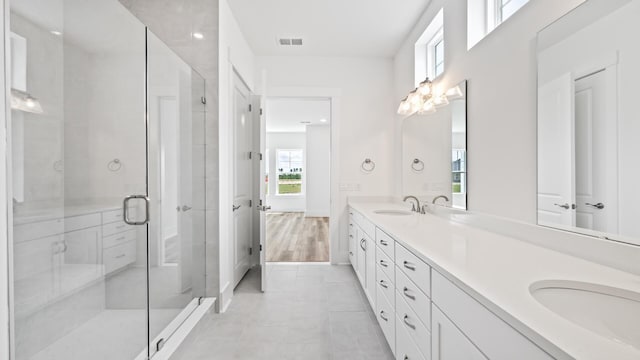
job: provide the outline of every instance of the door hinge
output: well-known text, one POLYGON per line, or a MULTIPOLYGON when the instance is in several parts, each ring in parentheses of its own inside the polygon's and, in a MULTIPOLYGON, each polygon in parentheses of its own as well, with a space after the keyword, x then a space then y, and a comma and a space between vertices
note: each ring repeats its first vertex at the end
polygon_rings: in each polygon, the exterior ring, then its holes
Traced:
POLYGON ((156 351, 159 351, 164 347, 165 343, 165 339, 163 338, 161 338, 161 339, 157 341, 156 346, 156 351))
POLYGON ((253 255, 252 254, 253 250, 252 252, 252 247, 250 247, 249 250, 249 255, 253 255))
POLYGON ((252 159, 252 152, 249 152, 248 154, 248 158, 251 159, 252 159))
POLYGON ((206 97, 202 96, 204 97, 201 97, 201 102, 202 104, 206 104, 207 102, 206 97))
POLYGON ((260 108, 260 115, 263 115, 263 110, 264 109, 260 108))
POLYGON ((263 246, 264 245, 260 244, 260 251, 263 251, 263 246))
POLYGON ((263 154, 261 153, 259 153, 259 158, 262 162, 263 158, 263 154))
POLYGON ((252 206, 252 200, 249 200, 249 208, 253 207, 252 206))
POLYGON ((248 109, 249 107, 249 112, 252 112, 252 106, 250 103, 249 105, 248 109))

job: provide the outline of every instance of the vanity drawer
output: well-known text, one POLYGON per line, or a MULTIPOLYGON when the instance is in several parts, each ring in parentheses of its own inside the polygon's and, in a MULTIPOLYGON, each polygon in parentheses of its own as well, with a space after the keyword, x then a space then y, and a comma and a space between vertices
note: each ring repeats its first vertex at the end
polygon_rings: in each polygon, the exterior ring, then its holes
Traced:
POLYGON ((381 249, 376 246, 376 266, 380 268, 386 275, 390 279, 395 280, 395 272, 394 263, 381 249))
POLYGON ((494 360, 510 360, 514 359, 525 360, 549 360, 553 358, 477 301, 436 271, 433 271, 433 302, 459 330, 465 334, 478 349, 488 358, 494 360))
POLYGON ((135 240, 130 242, 126 243, 112 247, 103 251, 103 260, 105 268, 105 273, 107 274, 119 269, 135 261, 136 249, 136 244, 135 240))
POLYGON ((385 296, 387 300, 390 304, 395 304, 395 287, 392 280, 386 275, 380 266, 376 266, 376 275, 377 287, 379 287, 381 291, 385 296))
POLYGON ((120 222, 115 222, 107 224, 102 225, 102 233, 103 237, 124 232, 133 229, 133 226, 127 224, 122 221, 118 221, 120 222))
POLYGON ((406 302, 416 314, 417 316, 428 329, 431 325, 431 320, 430 318, 431 314, 430 310, 431 302, 429 298, 401 271, 396 271, 396 278, 395 283, 397 292, 406 302))
POLYGON ((431 295, 431 291, 430 266, 425 263, 405 248, 397 243, 396 242, 395 251, 395 261, 398 268, 406 274, 420 290, 430 297, 431 295))
POLYGON ((397 292, 396 293, 396 329, 404 329, 411 337, 420 351, 422 356, 429 359, 431 352, 431 334, 427 327, 418 318, 418 317, 404 299, 404 296, 397 292))
POLYGON ((391 259, 395 259, 395 240, 384 232, 378 228, 376 228, 376 243, 391 259))
POLYGON ((130 230, 125 232, 103 237, 103 248, 105 249, 124 243, 131 241, 136 240, 137 236, 137 230, 130 230))
POLYGON ((87 228, 101 225, 101 217, 100 213, 92 213, 94 214, 89 214, 65 218, 64 223, 65 232, 68 232, 87 228))
MULTIPOLYGON (((430 359, 430 354, 424 355, 421 353, 411 336, 406 329, 402 326, 396 326, 396 360, 425 360, 430 359)), ((396 321, 400 321, 400 320, 396 318, 396 321)), ((429 342, 429 339, 425 340, 429 342)))
POLYGON ((395 354, 395 344, 396 328, 394 316, 394 309, 389 303, 383 294, 379 286, 377 289, 377 309, 376 316, 387 341, 393 353, 395 354))

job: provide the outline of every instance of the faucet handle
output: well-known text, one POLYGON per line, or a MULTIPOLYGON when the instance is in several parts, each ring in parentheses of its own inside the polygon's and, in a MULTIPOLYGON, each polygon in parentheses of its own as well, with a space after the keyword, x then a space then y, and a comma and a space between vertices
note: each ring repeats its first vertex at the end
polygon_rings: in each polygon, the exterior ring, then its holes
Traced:
POLYGON ((428 205, 427 204, 423 204, 420 212, 422 214, 426 214, 428 209, 428 205))
POLYGON ((412 209, 411 211, 415 212, 419 211, 416 209, 416 205, 413 201, 411 204, 412 204, 412 209))

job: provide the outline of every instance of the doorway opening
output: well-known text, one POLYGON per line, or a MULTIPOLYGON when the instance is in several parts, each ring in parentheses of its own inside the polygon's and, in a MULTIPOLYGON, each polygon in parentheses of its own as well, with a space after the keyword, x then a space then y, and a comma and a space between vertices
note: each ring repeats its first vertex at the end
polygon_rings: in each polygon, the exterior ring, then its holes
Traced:
POLYGON ((331 147, 331 98, 278 97, 266 99, 266 146, 263 182, 266 202, 272 209, 266 213, 265 230, 266 263, 325 263, 330 261, 330 238, 329 234, 331 147))

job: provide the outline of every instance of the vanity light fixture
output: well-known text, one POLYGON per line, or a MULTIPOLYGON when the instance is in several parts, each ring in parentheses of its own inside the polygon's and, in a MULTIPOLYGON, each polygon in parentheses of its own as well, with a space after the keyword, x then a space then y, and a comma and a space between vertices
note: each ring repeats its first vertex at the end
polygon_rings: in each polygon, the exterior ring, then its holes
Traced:
POLYGON ((41 114, 44 112, 39 101, 28 93, 15 89, 11 89, 11 107, 13 110, 17 110, 30 113, 41 114))
POLYGON ((398 114, 408 116, 415 113, 424 114, 434 113, 436 109, 445 106, 449 104, 449 99, 461 98, 463 95, 461 89, 457 86, 446 91, 447 92, 442 92, 436 87, 435 87, 430 79, 427 78, 419 84, 418 87, 411 91, 408 96, 401 101, 397 111, 398 114))

